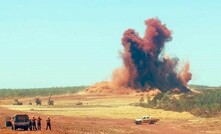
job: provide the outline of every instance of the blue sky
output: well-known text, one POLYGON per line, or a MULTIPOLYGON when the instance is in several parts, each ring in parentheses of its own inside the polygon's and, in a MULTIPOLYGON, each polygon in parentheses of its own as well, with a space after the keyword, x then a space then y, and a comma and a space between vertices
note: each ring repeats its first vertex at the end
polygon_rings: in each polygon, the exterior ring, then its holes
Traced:
POLYGON ((173 40, 166 44, 166 48, 165 52, 170 55, 178 57, 182 61, 189 61, 191 66, 191 70, 193 77, 189 84, 200 84, 214 86, 221 86, 221 75, 220 70, 221 66, 220 59, 221 43, 220 39, 221 23, 221 12, 220 7, 221 3, 217 0, 211 1, 207 0, 183 1, 172 0, 168 2, 164 1, 132 0, 104 0, 83 0, 79 1, 75 0, 64 0, 60 1, 46 0, 8 0, 0 2, 0 88, 25 88, 42 87, 61 86, 90 85, 97 82, 110 79, 112 71, 116 68, 122 66, 122 61, 119 56, 119 51, 123 49, 121 43, 121 38, 124 31, 129 28, 134 28, 142 37, 145 29, 144 20, 153 17, 158 17, 172 32, 173 40))

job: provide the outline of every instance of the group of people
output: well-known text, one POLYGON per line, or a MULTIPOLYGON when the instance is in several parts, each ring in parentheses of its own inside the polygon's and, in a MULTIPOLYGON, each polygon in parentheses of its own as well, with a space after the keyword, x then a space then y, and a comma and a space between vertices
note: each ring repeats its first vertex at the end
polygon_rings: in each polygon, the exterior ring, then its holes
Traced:
MULTIPOLYGON (((40 116, 37 117, 39 118, 35 118, 34 116, 31 118, 29 118, 29 129, 32 130, 41 130, 41 120, 42 120, 40 116)), ((51 121, 49 115, 46 120, 46 130, 50 129, 51 131, 51 121)))

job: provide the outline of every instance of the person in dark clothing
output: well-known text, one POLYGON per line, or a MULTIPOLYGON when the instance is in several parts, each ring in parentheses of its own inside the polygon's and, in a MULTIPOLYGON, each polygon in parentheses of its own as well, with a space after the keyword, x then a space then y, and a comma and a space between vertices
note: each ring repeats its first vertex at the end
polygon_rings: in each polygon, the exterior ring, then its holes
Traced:
POLYGON ((49 128, 51 131, 51 121, 49 115, 46 121, 47 127, 46 125, 46 130, 49 128))
POLYGON ((40 115, 37 119, 37 129, 40 130, 41 130, 41 122, 42 118, 41 120, 40 115))
POLYGON ((32 126, 32 130, 37 130, 36 125, 36 119, 33 115, 32 121, 31 119, 32 126))
POLYGON ((32 121, 29 117, 29 129, 32 130, 32 121))

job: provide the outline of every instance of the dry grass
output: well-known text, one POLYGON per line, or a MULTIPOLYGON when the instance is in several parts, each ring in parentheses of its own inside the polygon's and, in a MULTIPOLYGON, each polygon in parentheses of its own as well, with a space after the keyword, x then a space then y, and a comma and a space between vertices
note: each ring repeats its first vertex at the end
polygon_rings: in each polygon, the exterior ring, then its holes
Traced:
POLYGON ((128 104, 130 104, 136 102, 139 100, 140 96, 132 96, 124 95, 120 96, 114 95, 109 96, 103 95, 104 96, 88 95, 82 95, 80 96, 75 96, 63 97, 63 99, 59 98, 58 97, 55 101, 55 106, 46 106, 48 105, 39 106, 31 105, 33 106, 25 105, 20 106, 10 105, 5 105, 3 106, 13 110, 23 111, 26 112, 46 114, 57 115, 73 116, 82 117, 87 117, 110 118, 121 118, 132 119, 145 115, 150 115, 150 116, 162 119, 190 119, 197 118, 192 115, 188 113, 184 112, 183 113, 168 111, 166 111, 158 109, 152 109, 139 107, 135 107, 128 104), (80 100, 82 103, 83 101, 83 106, 76 106, 75 103, 80 100))
MULTIPOLYGON (((160 125, 152 126, 158 129, 164 129, 169 128, 181 130, 187 130, 199 134, 208 134, 217 133, 217 134, 221 132, 221 117, 213 118, 202 118, 196 117, 186 112, 181 113, 177 112, 160 110, 161 109, 152 109, 139 107, 135 107, 128 104, 140 101, 139 100, 140 96, 124 95, 89 95, 83 94, 79 95, 54 96, 53 95, 53 100, 55 100, 55 106, 47 106, 46 104, 47 98, 42 98, 43 102, 42 106, 31 105, 23 105, 19 106, 11 105, 5 105, 10 104, 11 100, 7 101, 1 102, 2 106, 10 109, 29 113, 29 115, 34 116, 39 114, 44 115, 58 115, 71 116, 71 118, 79 118, 87 120, 89 118, 95 117, 95 121, 88 124, 94 123, 100 126, 98 123, 99 121, 103 121, 103 119, 108 120, 116 120, 121 121, 121 119, 126 119, 131 120, 128 124, 124 126, 126 131, 128 130, 127 125, 131 125, 135 124, 132 121, 134 119, 144 115, 149 115, 155 118, 160 118, 160 125), (75 103, 79 101, 83 102, 83 106, 77 106, 75 103)), ((30 98, 25 98, 23 99, 18 99, 23 102, 24 104, 28 104, 30 98)), ((133 128, 132 130, 138 126, 132 126, 133 128)), ((53 116, 57 118, 61 116, 53 116)), ((115 129, 111 128, 111 132, 115 129)), ((86 123, 81 121, 80 126, 82 123, 86 123)), ((105 130, 109 128, 108 125, 105 130)), ((138 129, 143 129, 142 127, 138 129)), ((152 130, 155 132, 155 129, 152 130)), ((94 127, 93 125, 90 127, 94 127)))

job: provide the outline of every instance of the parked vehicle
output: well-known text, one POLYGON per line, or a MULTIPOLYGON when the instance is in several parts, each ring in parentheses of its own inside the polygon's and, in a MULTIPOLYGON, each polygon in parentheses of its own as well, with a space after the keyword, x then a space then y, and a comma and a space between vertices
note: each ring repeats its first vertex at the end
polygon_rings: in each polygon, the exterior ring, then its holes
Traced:
POLYGON ((14 101, 12 105, 23 105, 23 103, 18 101, 18 99, 14 99, 14 101))
POLYGON ((29 126, 29 116, 26 114, 15 114, 12 118, 10 117, 6 117, 6 121, 5 123, 6 127, 11 127, 12 130, 16 130, 20 128, 26 130, 28 130, 29 126))
POLYGON ((48 100, 48 105, 54 105, 54 100, 51 99, 51 96, 52 92, 50 92, 48 100))
POLYGON ((149 116, 143 116, 139 119, 135 119, 135 124, 139 125, 143 123, 153 124, 159 121, 159 119, 152 118, 149 116))
POLYGON ((36 105, 41 105, 41 101, 40 98, 35 98, 35 101, 36 105))

